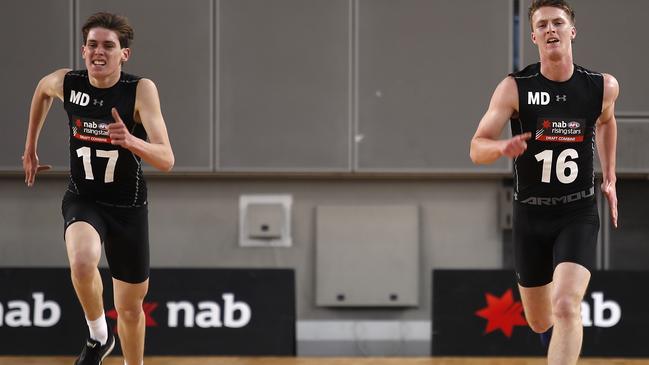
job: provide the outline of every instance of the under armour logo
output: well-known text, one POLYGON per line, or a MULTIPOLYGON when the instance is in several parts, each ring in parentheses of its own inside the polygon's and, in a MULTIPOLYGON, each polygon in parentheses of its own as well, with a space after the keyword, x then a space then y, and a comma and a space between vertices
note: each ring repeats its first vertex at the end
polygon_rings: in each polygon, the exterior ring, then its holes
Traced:
POLYGON ((556 101, 559 102, 559 101, 566 102, 567 100, 567 95, 556 95, 556 101))
POLYGON ((95 106, 99 104, 100 107, 103 106, 103 100, 101 100, 93 99, 93 105, 95 106))

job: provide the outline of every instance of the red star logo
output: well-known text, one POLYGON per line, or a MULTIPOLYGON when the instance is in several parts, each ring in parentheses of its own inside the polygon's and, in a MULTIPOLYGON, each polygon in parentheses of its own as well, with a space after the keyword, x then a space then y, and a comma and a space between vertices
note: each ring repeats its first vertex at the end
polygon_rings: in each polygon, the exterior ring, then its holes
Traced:
POLYGON ((551 122, 547 120, 544 120, 543 123, 543 128, 545 129, 550 128, 551 124, 551 122))
POLYGON ((478 316, 488 320, 484 335, 499 329, 510 339, 514 326, 527 326, 527 323, 522 314, 523 308, 520 301, 514 301, 512 289, 509 289, 499 298, 489 293, 485 294, 487 303, 487 307, 480 309, 474 313, 478 316))
MULTIPOLYGON (((153 302, 149 303, 145 302, 143 304, 143 308, 145 316, 145 327, 157 327, 158 325, 156 321, 152 318, 152 312, 157 308, 158 304, 157 302, 153 302)), ((117 311, 114 309, 110 309, 106 314, 107 317, 116 321, 117 321, 118 315, 117 311)), ((114 327, 114 332, 117 333, 117 323, 114 327)))
POLYGON ((78 118, 75 123, 77 127, 81 127, 82 124, 80 120, 78 118))

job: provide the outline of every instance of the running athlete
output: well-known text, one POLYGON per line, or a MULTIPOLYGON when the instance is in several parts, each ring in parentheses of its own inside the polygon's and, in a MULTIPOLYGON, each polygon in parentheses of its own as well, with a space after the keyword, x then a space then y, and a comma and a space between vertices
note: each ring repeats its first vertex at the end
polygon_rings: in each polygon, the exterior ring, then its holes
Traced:
POLYGON ((529 10, 532 42, 538 46, 541 61, 507 77, 495 89, 488 109, 479 124, 471 143, 470 157, 477 164, 489 164, 502 156, 514 159, 514 222, 515 269, 527 321, 535 332, 544 333, 554 328, 548 351, 548 364, 575 364, 579 357, 583 334, 580 310, 581 302, 587 288, 595 256, 599 222, 595 199, 593 159, 596 144, 600 158, 603 178, 601 189, 608 202, 613 226, 617 227, 617 208, 615 162, 616 154, 616 123, 614 107, 619 91, 618 83, 613 76, 590 71, 573 63, 572 46, 576 33, 573 9, 564 0, 534 0, 529 10), (509 118, 513 138, 503 140, 498 138, 509 118))
POLYGON ((162 171, 170 171, 175 162, 161 110, 156 85, 150 80, 123 73, 122 66, 131 56, 130 43, 133 38, 133 30, 124 17, 108 13, 97 13, 89 17, 82 29, 83 39, 82 53, 86 70, 60 69, 42 78, 36 89, 32 100, 23 163, 26 185, 33 186, 37 172, 50 167, 40 165, 37 155, 38 137, 54 98, 62 100, 69 119, 70 169, 70 181, 62 203, 62 212, 64 220, 64 235, 71 271, 71 278, 89 327, 89 336, 75 365, 98 365, 111 352, 115 344, 115 339, 106 322, 102 297, 103 287, 98 268, 103 243, 113 282, 115 306, 118 313, 118 330, 126 365, 139 365, 143 363, 145 320, 142 306, 149 284, 149 256, 147 191, 142 172, 141 159, 162 171))

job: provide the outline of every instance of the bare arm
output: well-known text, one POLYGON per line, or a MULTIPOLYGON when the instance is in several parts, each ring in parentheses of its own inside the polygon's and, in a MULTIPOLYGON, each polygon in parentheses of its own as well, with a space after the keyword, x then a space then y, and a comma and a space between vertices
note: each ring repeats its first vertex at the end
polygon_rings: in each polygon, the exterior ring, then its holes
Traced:
POLYGON ((618 215, 617 209, 616 182, 616 172, 615 174, 616 160, 617 126, 614 112, 615 102, 619 93, 619 85, 616 79, 612 75, 604 74, 604 94, 602 112, 596 123, 596 139, 603 177, 602 190, 608 200, 612 223, 616 228, 618 215))
POLYGON ((143 79, 138 82, 135 106, 135 119, 143 124, 148 136, 148 141, 145 141, 132 135, 127 129, 117 111, 113 107, 112 112, 115 122, 108 125, 109 134, 113 144, 122 146, 140 157, 145 161, 161 171, 167 172, 171 170, 174 164, 174 157, 164 120, 161 111, 159 97, 155 84, 151 80, 143 79))
POLYGON ((23 158, 23 167, 25 174, 25 181, 28 186, 33 186, 37 172, 51 168, 51 166, 40 166, 37 154, 37 148, 39 135, 52 104, 55 97, 63 101, 63 83, 65 75, 70 69, 59 69, 41 79, 35 90, 31 103, 27 133, 23 158))
POLYGON ((506 140, 500 140, 500 135, 510 117, 518 112, 518 92, 515 80, 511 77, 507 77, 497 86, 492 96, 488 110, 482 118, 479 124, 476 132, 471 142, 470 153, 470 157, 475 164, 487 164, 492 163, 502 156, 511 157, 515 157, 521 155, 527 147, 526 141, 532 136, 529 132, 506 140))

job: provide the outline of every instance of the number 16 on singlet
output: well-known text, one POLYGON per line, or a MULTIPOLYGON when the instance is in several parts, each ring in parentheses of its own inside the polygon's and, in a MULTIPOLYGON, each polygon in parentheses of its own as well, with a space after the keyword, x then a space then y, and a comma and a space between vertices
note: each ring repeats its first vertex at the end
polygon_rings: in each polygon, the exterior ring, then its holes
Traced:
MULTIPOLYGON (((578 152, 574 149, 570 148, 562 151, 557 157, 555 171, 557 179, 564 184, 568 184, 573 182, 577 179, 578 173, 578 165, 574 160, 579 157, 578 152)), ((535 155, 537 161, 542 162, 542 172, 541 181, 544 183, 550 183, 553 157, 553 150, 545 150, 535 155)))

